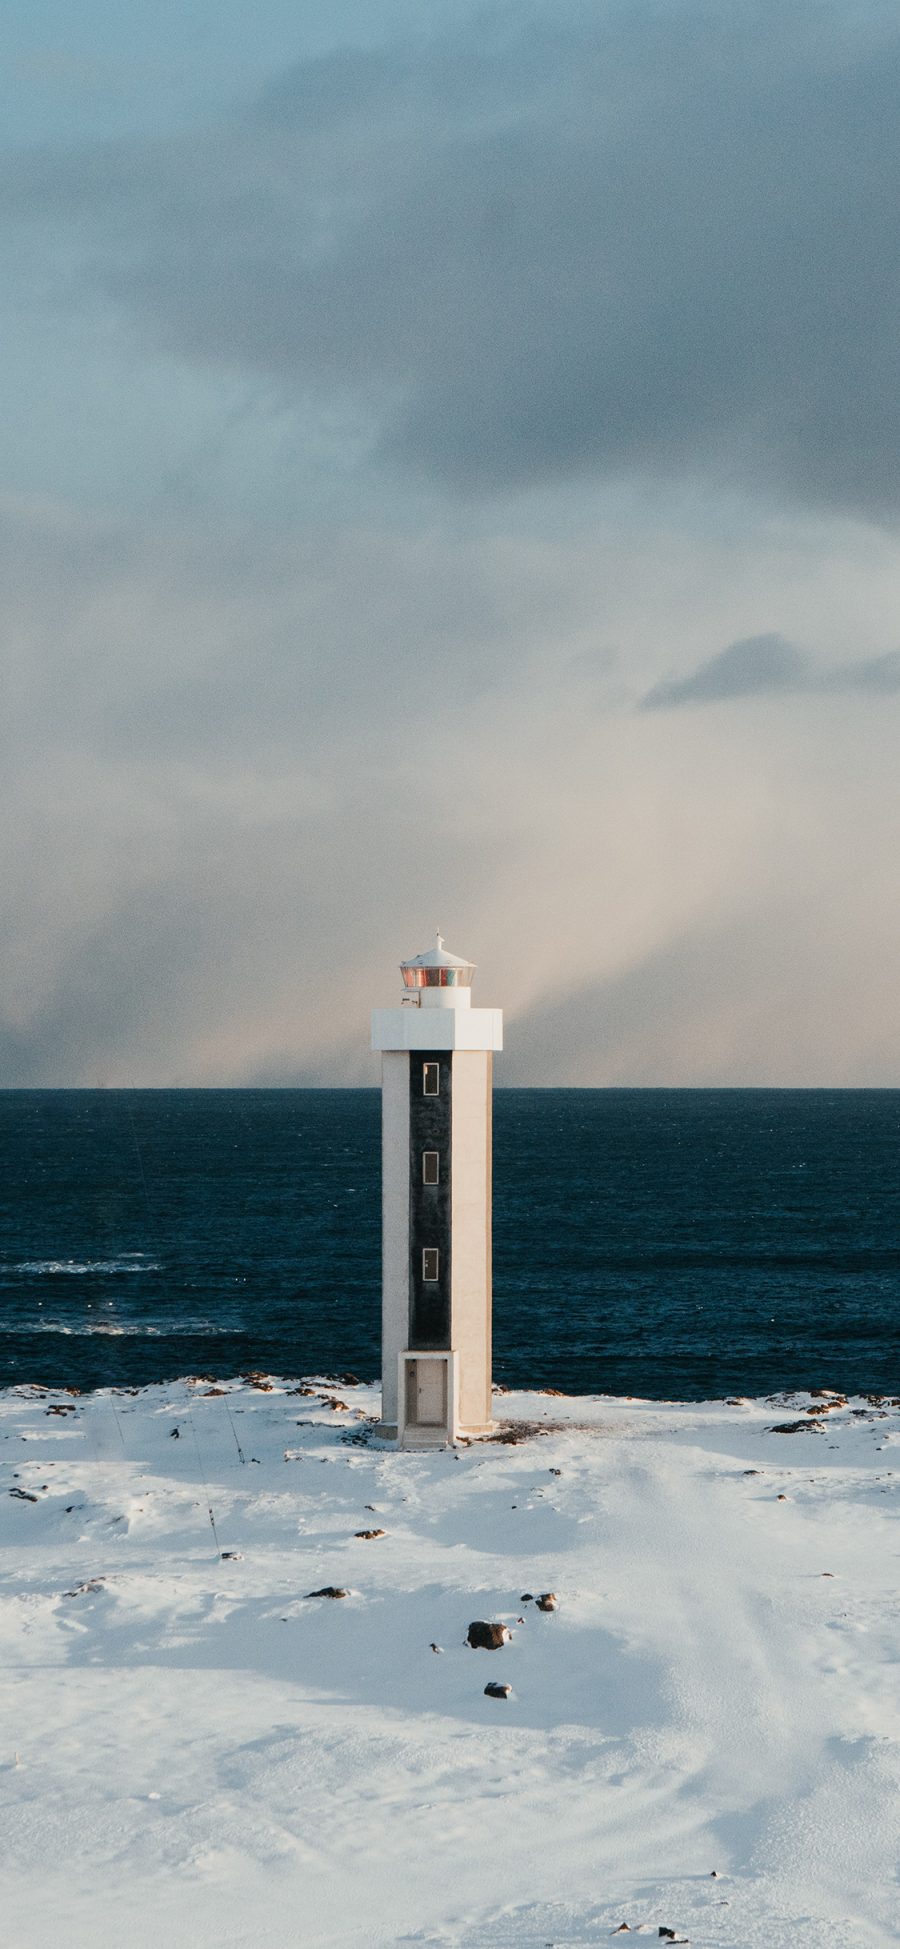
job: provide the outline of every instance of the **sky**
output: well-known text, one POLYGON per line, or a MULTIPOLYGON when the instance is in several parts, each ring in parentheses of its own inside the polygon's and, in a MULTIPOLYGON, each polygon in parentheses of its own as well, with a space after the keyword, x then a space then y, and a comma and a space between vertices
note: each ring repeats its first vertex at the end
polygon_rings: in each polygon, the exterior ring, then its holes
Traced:
POLYGON ((507 1012, 498 1084, 900 1086, 900 790, 900 275, 900 17, 876 0, 639 0, 468 5, 447 0, 184 1, 34 0, 7 13, 0 99, 2 278, 0 862, 5 949, 0 966, 0 1086, 367 1084, 377 1081, 367 1014, 397 999, 397 964, 443 931, 450 949, 478 961, 474 1000, 507 1012))

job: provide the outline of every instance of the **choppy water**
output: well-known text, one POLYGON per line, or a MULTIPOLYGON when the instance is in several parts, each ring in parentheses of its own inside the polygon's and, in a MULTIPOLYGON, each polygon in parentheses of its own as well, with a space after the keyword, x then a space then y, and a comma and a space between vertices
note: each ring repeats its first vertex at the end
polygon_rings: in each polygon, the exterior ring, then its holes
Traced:
MULTIPOLYGON (((495 1376, 504 1383, 687 1399, 824 1384, 852 1391, 897 1391, 900 1377, 900 1091, 548 1091, 510 1090, 495 1097, 495 1376)), ((192 1372, 224 1376, 249 1368, 375 1376, 379 1362, 379 1099, 376 1091, 0 1092, 0 1384, 39 1379, 84 1387, 115 1382, 137 1384, 192 1372)))

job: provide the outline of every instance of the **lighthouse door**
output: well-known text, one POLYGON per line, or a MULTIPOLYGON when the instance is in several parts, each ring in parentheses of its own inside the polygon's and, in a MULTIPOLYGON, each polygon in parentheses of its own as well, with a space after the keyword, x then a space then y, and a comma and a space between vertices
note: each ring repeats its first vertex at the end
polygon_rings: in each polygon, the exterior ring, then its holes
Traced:
POLYGON ((408 1420, 418 1427, 447 1427, 447 1361, 420 1358, 408 1365, 408 1420))

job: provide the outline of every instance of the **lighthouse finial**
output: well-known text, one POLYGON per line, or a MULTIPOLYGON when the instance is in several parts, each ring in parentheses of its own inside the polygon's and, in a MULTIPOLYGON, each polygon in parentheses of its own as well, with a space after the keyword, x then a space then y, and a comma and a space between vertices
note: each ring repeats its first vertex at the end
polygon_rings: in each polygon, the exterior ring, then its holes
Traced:
POLYGON ((441 931, 438 929, 436 932, 436 941, 438 949, 442 950, 444 945, 443 938, 441 931))

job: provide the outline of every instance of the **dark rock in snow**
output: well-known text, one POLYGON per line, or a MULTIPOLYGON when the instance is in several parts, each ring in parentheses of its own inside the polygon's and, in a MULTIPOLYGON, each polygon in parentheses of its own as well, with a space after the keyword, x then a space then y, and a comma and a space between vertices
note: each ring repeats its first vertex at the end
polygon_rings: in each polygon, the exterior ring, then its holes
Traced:
POLYGON ((551 1612, 559 1609, 559 1601, 555 1592, 545 1592, 537 1597, 536 1602, 537 1608, 543 1612, 551 1612))
POLYGON ((380 1528, 374 1528, 372 1529, 366 1529, 355 1532, 356 1538, 362 1540, 371 1540, 385 1536, 386 1532, 380 1528))
POLYGON ((511 1640, 511 1633, 505 1624, 485 1621, 472 1621, 468 1627, 467 1642, 471 1648, 498 1649, 511 1640))
POLYGON ((491 1681, 484 1688, 485 1696, 506 1699, 511 1695, 512 1688, 510 1684, 493 1681, 491 1681))
POLYGON ((326 1586, 306 1594, 309 1599, 316 1598, 345 1599, 349 1593, 344 1587, 326 1586))
POLYGON ((805 1420, 772 1425, 768 1431, 783 1434, 792 1434, 800 1432, 810 1432, 821 1430, 821 1423, 817 1421, 805 1420))
POLYGON ((534 1601, 533 1594, 529 1592, 530 1593, 522 1593, 520 1597, 520 1602, 525 1603, 534 1601))

